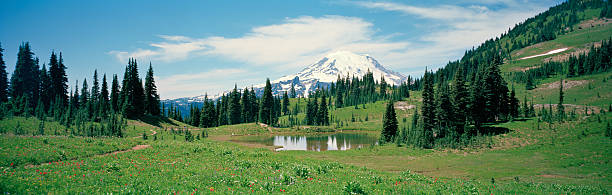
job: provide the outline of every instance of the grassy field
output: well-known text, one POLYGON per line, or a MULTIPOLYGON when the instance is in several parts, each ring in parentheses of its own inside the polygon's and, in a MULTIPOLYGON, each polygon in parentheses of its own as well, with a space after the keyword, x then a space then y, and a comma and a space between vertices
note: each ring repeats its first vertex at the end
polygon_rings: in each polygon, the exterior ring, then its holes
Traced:
MULTIPOLYGON (((183 194, 230 193, 243 192, 260 194, 279 193, 289 193, 294 194, 307 193, 318 194, 352 192, 360 192, 374 194, 408 194, 457 193, 461 194, 476 193, 480 194, 521 193, 605 193, 604 189, 596 187, 541 184, 523 181, 507 182, 495 182, 443 177, 428 177, 412 172, 407 168, 397 172, 387 172, 325 160, 320 160, 293 156, 288 153, 280 154, 266 150, 243 147, 230 143, 205 140, 197 140, 191 143, 180 140, 160 139, 156 141, 148 140, 141 143, 151 145, 150 148, 117 154, 88 157, 31 167, 3 167, 0 176, 0 190, 8 192, 44 193, 77 193, 81 192, 96 193, 108 192, 119 193, 140 193, 183 194)), ((379 150, 383 153, 390 154, 393 150, 387 151, 385 147, 379 150)))

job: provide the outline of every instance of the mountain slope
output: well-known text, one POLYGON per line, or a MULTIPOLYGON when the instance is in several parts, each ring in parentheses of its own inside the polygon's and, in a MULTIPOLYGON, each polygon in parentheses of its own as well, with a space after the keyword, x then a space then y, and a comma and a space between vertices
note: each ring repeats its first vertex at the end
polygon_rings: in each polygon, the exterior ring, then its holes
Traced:
MULTIPOLYGON (((380 83, 380 79, 384 77, 385 81, 392 85, 399 85, 407 79, 407 77, 399 73, 389 70, 384 67, 375 59, 368 55, 361 55, 353 53, 349 51, 339 51, 328 54, 320 60, 308 66, 300 72, 295 74, 282 77, 272 82, 273 92, 278 95, 290 90, 293 83, 297 95, 307 96, 309 92, 315 91, 318 87, 326 87, 337 80, 338 76, 344 77, 348 76, 361 77, 368 72, 372 72, 376 81, 380 83)), ((258 92, 263 89, 264 85, 256 85, 258 92)))

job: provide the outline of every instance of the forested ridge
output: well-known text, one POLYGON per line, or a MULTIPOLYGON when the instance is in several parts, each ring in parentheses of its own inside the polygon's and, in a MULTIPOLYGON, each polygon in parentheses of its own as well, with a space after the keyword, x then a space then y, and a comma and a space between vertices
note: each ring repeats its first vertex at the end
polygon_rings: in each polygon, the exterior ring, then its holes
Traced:
MULTIPOLYGON (((160 102, 153 76, 153 68, 150 63, 144 85, 138 74, 138 65, 135 59, 130 59, 126 68, 122 83, 120 85, 116 74, 112 75, 112 82, 109 88, 107 77, 104 73, 100 82, 100 76, 95 69, 90 88, 87 78, 83 78, 82 83, 77 80, 74 86, 73 90, 69 90, 68 83, 67 67, 64 63, 64 58, 62 53, 51 52, 48 63, 41 63, 39 58, 33 52, 28 41, 20 45, 14 72, 9 81, 4 60, 3 49, 0 48, 0 117, 22 116, 26 117, 35 116, 41 121, 39 135, 44 135, 44 121, 56 121, 65 126, 65 134, 85 136, 115 136, 122 137, 128 119, 138 119, 145 115, 160 116, 160 102)), ((16 127, 13 133, 19 135, 25 133, 16 127)))

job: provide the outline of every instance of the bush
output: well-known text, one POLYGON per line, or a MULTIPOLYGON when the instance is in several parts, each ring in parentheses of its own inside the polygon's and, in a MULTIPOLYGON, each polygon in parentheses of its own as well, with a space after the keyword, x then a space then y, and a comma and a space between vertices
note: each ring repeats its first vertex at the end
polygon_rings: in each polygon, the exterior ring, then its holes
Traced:
POLYGON ((344 186, 343 191, 349 194, 366 194, 365 192, 359 183, 352 181, 348 183, 344 186))

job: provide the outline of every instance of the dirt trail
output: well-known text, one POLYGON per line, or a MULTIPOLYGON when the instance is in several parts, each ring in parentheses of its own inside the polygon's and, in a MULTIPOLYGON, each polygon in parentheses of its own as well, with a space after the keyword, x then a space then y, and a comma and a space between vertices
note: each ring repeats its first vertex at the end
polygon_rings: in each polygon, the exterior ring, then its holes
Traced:
MULTIPOLYGON (((154 130, 152 129, 149 130, 153 133, 152 134, 148 136, 153 136, 158 133, 154 130)), ((142 138, 142 135, 138 136, 132 137, 135 138, 142 138)))
POLYGON ((260 126, 264 128, 267 128, 271 134, 272 133, 273 133, 272 129, 274 129, 268 125, 263 123, 259 123, 260 126))

